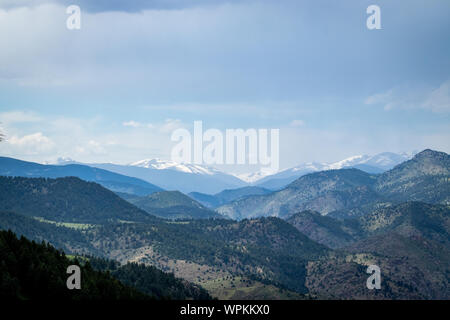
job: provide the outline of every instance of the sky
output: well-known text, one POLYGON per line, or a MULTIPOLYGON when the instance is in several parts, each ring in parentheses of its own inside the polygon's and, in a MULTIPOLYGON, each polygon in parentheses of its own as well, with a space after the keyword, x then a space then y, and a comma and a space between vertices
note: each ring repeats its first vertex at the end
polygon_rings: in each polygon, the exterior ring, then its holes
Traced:
MULTIPOLYGON (((174 142, 169 139, 176 128, 192 130, 194 121, 202 120, 204 129, 280 129, 280 170, 310 161, 333 162, 355 155, 385 152, 407 152, 429 148, 450 153, 450 0, 419 1, 365 0, 329 1, 321 0, 290 1, 248 0, 233 1, 183 0, 130 1, 108 0, 91 1, 85 0, 0 0, 0 129, 7 139, 0 143, 0 155, 38 162, 54 161, 61 156, 84 162, 128 163, 147 158, 169 159, 174 142), (68 30, 66 7, 73 3, 81 8, 81 30, 68 30), (381 30, 369 30, 366 25, 368 6, 374 4, 381 8, 381 30)), ((250 169, 236 166, 224 166, 223 170, 233 172, 250 169)))

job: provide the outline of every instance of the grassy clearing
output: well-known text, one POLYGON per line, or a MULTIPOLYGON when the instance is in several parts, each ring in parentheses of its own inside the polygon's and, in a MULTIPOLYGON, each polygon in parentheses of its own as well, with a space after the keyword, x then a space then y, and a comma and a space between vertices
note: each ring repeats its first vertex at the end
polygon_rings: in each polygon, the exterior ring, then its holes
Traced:
POLYGON ((185 225, 190 224, 190 221, 185 221, 181 220, 181 221, 174 220, 172 221, 166 221, 167 224, 174 224, 185 225))
POLYGON ((294 292, 280 289, 272 285, 268 285, 241 277, 235 276, 227 276, 229 277, 220 278, 199 283, 214 297, 216 297, 222 300, 237 300, 241 299, 250 300, 292 300, 305 299, 305 297, 294 292))
POLYGON ((73 260, 77 259, 77 260, 85 262, 89 261, 89 258, 87 257, 76 255, 66 255, 66 256, 69 260, 73 260))
POLYGON ((53 221, 44 219, 45 218, 39 217, 32 217, 35 219, 40 222, 47 223, 72 229, 79 230, 86 230, 95 227, 95 225, 91 224, 76 223, 60 222, 53 221))

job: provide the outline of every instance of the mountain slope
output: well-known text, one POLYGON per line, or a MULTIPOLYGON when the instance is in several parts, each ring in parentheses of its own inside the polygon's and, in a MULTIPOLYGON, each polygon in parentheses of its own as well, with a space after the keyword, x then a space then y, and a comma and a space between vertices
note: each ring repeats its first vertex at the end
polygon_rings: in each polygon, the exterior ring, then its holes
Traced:
POLYGON ((340 248, 351 245, 360 240, 370 237, 391 232, 407 237, 417 236, 426 238, 430 240, 436 241, 444 245, 450 244, 450 207, 441 205, 435 205, 419 202, 408 202, 394 205, 381 206, 362 216, 341 220, 336 219, 330 216, 322 216, 318 212, 310 211, 305 211, 294 214, 286 220, 303 233, 316 242, 323 244, 331 248, 340 248))
POLYGON ((84 265, 77 261, 69 260, 66 256, 49 245, 32 242, 23 237, 18 240, 12 232, 0 231, 0 276, 0 295, 1 299, 58 301, 62 300, 136 300, 149 299, 150 297, 130 287, 126 286, 106 273, 93 270, 88 264, 84 265), (82 277, 82 290, 67 290, 66 281, 68 276, 66 271, 68 266, 74 264, 80 266, 82 277))
POLYGON ((354 220, 348 220, 340 221, 327 216, 321 216, 318 212, 310 211, 302 211, 291 216, 286 221, 291 224, 301 232, 313 240, 330 248, 340 248, 355 242, 363 237, 363 232, 358 222, 354 220))
POLYGON ((192 192, 188 194, 188 196, 197 201, 206 207, 211 209, 217 207, 219 204, 219 200, 213 195, 197 192, 192 192))
POLYGON ((375 190, 381 194, 399 201, 422 201, 432 203, 450 204, 450 156, 446 153, 434 151, 427 149, 417 154, 414 158, 399 165, 378 177, 377 181, 375 185, 375 190))
POLYGON ((239 222, 223 220, 194 220, 181 223, 166 223, 124 224, 104 225, 88 234, 91 243, 95 244, 97 250, 115 255, 111 257, 120 261, 133 261, 155 265, 163 270, 171 270, 178 276, 186 277, 190 281, 194 280, 201 284, 212 279, 221 278, 225 275, 238 275, 261 281, 267 281, 300 293, 304 293, 305 267, 308 260, 313 259, 326 253, 326 247, 316 243, 297 231, 293 226, 278 218, 267 218, 255 220, 246 220, 239 222))
POLYGON ((83 180, 88 181, 96 182, 113 191, 122 192, 139 195, 146 195, 162 190, 161 188, 143 180, 126 176, 109 171, 78 164, 58 165, 44 165, 36 163, 23 161, 11 158, 0 157, 0 175, 9 176, 34 177, 54 178, 74 176, 83 180))
POLYGON ((112 276, 120 281, 124 284, 132 287, 154 298, 159 299, 192 300, 212 300, 211 296, 207 292, 207 291, 199 286, 184 280, 177 278, 171 273, 166 273, 152 266, 147 266, 143 264, 133 263, 129 262, 123 265, 115 261, 100 258, 88 257, 89 263, 94 269, 104 272, 109 272, 112 276))
POLYGON ((234 189, 230 189, 224 190, 219 193, 212 195, 195 192, 189 193, 189 196, 209 208, 214 208, 239 199, 254 195, 261 195, 271 193, 272 191, 264 188, 252 186, 247 186, 249 187, 245 187, 234 189))
POLYGON ((436 241, 446 245, 450 244, 450 207, 441 205, 435 205, 419 202, 408 202, 393 206, 379 209, 367 215, 363 216, 358 219, 361 227, 367 234, 375 235, 393 231, 401 235, 409 237, 418 236, 426 238, 430 240, 436 241))
POLYGON ((0 176, 0 210, 13 212, 27 216, 38 217, 53 221, 87 223, 104 223, 108 221, 145 221, 153 218, 150 215, 122 199, 111 191, 93 182, 87 182, 74 177, 53 179, 39 178, 5 177, 0 176))
POLYGON ((377 200, 378 196, 370 187, 375 181, 375 177, 358 169, 342 169, 340 170, 332 170, 314 173, 303 176, 292 183, 282 190, 267 195, 251 196, 220 207, 216 210, 220 213, 231 218, 238 219, 261 216, 272 216, 287 217, 296 212, 307 210, 315 210, 322 214, 326 214, 333 211, 360 206, 377 200))
POLYGON ((56 248, 63 251, 68 254, 78 253, 79 254, 89 254, 102 255, 90 243, 83 234, 79 232, 76 228, 71 228, 53 223, 44 222, 37 219, 21 215, 11 212, 0 212, 0 230, 12 230, 18 237, 23 236, 31 240, 38 242, 46 241, 50 243, 56 248))
POLYGON ((222 217, 220 215, 180 192, 178 191, 164 191, 162 192, 157 192, 145 197, 133 197, 128 199, 129 202, 151 214, 164 218, 173 219, 193 219, 216 218, 222 217))
POLYGON ((449 277, 450 269, 450 208, 445 206, 428 204, 417 202, 409 202, 398 205, 380 209, 358 219, 358 223, 364 235, 363 239, 359 240, 340 250, 338 254, 312 262, 308 267, 308 273, 306 284, 311 293, 324 298, 353 299, 450 299, 449 277), (364 285, 367 278, 364 274, 367 266, 372 264, 379 266, 381 270, 382 283, 381 290, 367 290, 364 285))
POLYGON ((52 298, 58 300, 102 300, 171 299, 183 300, 190 299, 199 300, 212 299, 205 290, 198 286, 163 272, 154 267, 133 263, 128 263, 122 266, 115 261, 92 257, 79 257, 79 259, 69 259, 63 254, 47 244, 38 244, 23 238, 17 239, 13 233, 8 231, 0 231, 0 259, 3 263, 0 267, 0 297, 33 300, 47 299, 52 298), (74 264, 80 266, 82 276, 81 281, 82 290, 66 290, 67 267, 74 264))

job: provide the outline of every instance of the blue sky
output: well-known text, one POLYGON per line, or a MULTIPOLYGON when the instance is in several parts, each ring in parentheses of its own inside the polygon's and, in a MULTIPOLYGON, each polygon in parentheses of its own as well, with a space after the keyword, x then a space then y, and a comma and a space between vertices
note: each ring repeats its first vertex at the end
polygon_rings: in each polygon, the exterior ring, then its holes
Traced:
POLYGON ((125 163, 151 157, 170 158, 170 134, 177 127, 191 128, 194 120, 202 120, 205 128, 280 128, 280 162, 283 169, 307 161, 336 161, 352 155, 388 151, 399 152, 433 148, 450 153, 450 2, 446 0, 416 1, 355 0, 341 1, 268 1, 263 0, 221 1, 90 1, 0 0, 0 123, 8 140, 0 144, 0 154, 35 161, 50 161, 63 156, 86 162, 108 162, 125 163), (77 4, 81 7, 82 30, 66 30, 66 8, 68 4, 77 4), (380 5, 382 30, 366 29, 366 8, 372 4, 380 5))

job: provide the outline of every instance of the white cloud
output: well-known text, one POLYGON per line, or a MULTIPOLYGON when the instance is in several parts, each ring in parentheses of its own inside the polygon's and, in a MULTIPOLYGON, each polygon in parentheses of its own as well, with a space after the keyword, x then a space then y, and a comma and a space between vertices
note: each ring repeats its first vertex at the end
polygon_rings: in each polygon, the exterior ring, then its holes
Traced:
POLYGON ((55 145, 53 141, 41 132, 38 132, 31 134, 20 137, 15 135, 10 137, 6 139, 6 143, 9 145, 11 150, 20 154, 29 154, 29 155, 42 153, 46 153, 54 149, 55 145))
POLYGON ((408 110, 417 109, 427 110, 436 113, 445 113, 450 112, 450 79, 440 85, 438 88, 426 89, 415 89, 407 87, 399 87, 391 89, 385 92, 372 95, 365 100, 365 104, 370 105, 382 105, 385 111, 396 109, 408 110))
POLYGON ((32 112, 20 111, 9 111, 11 112, 6 112, 0 113, 0 122, 6 125, 17 123, 36 122, 38 122, 42 120, 39 116, 32 112))
POLYGON ((164 123, 159 129, 162 133, 169 133, 173 131, 182 126, 182 124, 181 120, 177 119, 166 119, 164 123))
POLYGON ((303 120, 295 119, 297 120, 292 120, 290 124, 290 126, 295 127, 300 127, 304 125, 304 121, 303 120))
POLYGON ((75 147, 76 155, 78 157, 80 157, 92 155, 106 155, 107 153, 106 149, 104 147, 100 142, 93 140, 89 140, 88 142, 83 145, 79 145, 75 147))
POLYGON ((131 120, 132 121, 123 122, 123 126, 132 127, 137 128, 142 126, 142 124, 138 122, 131 120))
POLYGON ((86 119, 56 116, 47 116, 18 110, 0 113, 3 117, 0 120, 2 126, 0 131, 5 135, 5 140, 0 143, 0 153, 5 156, 9 156, 22 159, 41 162, 54 161, 59 157, 69 157, 82 162, 106 162, 127 163, 146 158, 156 157, 169 159, 171 148, 173 144, 170 139, 171 132, 184 124, 178 119, 167 119, 163 121, 153 123, 139 122, 132 120, 124 122, 120 126, 108 131, 98 129, 105 126, 105 120, 102 116, 86 119))
POLYGON ((157 123, 144 123, 132 120, 128 121, 122 123, 122 125, 126 127, 139 128, 154 129, 158 131, 163 133, 167 133, 172 131, 178 128, 182 125, 181 121, 178 119, 167 119, 163 122, 157 123))
POLYGON ((441 85, 440 87, 432 91, 427 99, 423 104, 423 107, 432 111, 439 113, 450 112, 450 80, 441 85))

